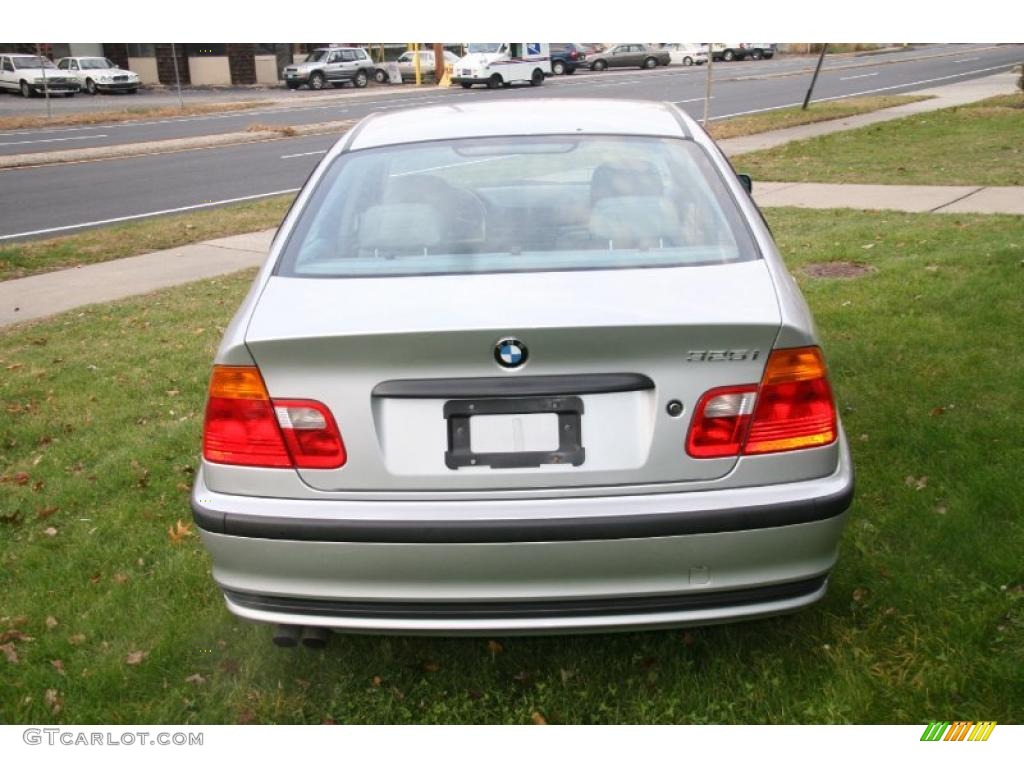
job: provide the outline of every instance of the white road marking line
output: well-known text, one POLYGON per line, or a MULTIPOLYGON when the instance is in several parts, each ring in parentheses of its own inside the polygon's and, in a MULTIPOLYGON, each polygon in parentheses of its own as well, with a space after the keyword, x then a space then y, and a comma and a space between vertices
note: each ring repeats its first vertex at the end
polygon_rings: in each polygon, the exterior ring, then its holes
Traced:
POLYGON ((0 235, 0 241, 37 235, 46 234, 140 219, 156 216, 213 207, 220 205, 257 199, 297 192, 301 188, 291 188, 276 191, 201 203, 192 205, 125 216, 37 230, 23 232, 6 235, 0 235))
POLYGON ((838 78, 842 81, 851 80, 869 77, 873 77, 879 75, 879 72, 869 73, 838 78))
MULTIPOLYGON (((679 104, 690 103, 694 102, 705 101, 703 96, 674 102, 674 103, 679 104)), ((712 95, 709 99, 714 100, 716 97, 712 95)))
MULTIPOLYGON (((1000 70, 1008 70, 1011 65, 1005 64, 986 68, 959 73, 951 75, 895 85, 812 100, 813 103, 838 100, 856 96, 867 95, 884 91, 947 80, 968 75, 1000 70)), ((802 102, 792 103, 716 116, 710 119, 719 120, 739 116, 764 112, 796 106, 800 106, 802 102)))
POLYGON ((9 146, 29 144, 57 142, 76 140, 83 140, 99 138, 105 138, 109 134, 95 134, 93 135, 79 136, 59 138, 42 139, 34 140, 25 140, 6 142, 0 142, 0 146, 9 146))
POLYGON ((319 151, 314 151, 299 153, 285 155, 280 157, 280 159, 289 159, 299 157, 309 156, 314 155, 325 154, 330 150, 317 150, 319 151))
POLYGON ((972 58, 967 58, 956 60, 952 63, 964 63, 973 61, 977 61, 980 57, 970 57, 972 58))

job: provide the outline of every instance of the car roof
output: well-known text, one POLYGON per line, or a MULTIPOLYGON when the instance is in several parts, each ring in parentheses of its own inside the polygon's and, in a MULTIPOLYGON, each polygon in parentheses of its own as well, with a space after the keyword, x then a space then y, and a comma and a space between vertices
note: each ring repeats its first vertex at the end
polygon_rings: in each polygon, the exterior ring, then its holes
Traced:
MULTIPOLYGON (((494 136, 560 135, 604 134, 687 138, 693 134, 690 117, 663 102, 583 98, 557 99, 520 99, 434 106, 376 114, 367 118, 354 130, 348 148, 353 150, 413 142, 494 136)), ((340 153, 344 139, 334 151, 340 153)))

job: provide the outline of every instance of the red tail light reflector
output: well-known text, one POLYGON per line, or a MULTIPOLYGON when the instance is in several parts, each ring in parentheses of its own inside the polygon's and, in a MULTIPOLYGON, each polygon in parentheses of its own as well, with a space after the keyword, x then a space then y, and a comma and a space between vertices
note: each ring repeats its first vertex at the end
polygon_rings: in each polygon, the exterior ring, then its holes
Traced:
POLYGON ((203 454, 206 460, 217 463, 248 466, 287 468, 337 468, 343 465, 347 458, 342 438, 331 413, 322 403, 306 400, 271 400, 258 369, 253 366, 215 366, 211 379, 204 423, 203 454))
POLYGON ((837 438, 837 422, 834 401, 822 355, 817 346, 773 351, 766 366, 760 385, 746 385, 718 388, 705 393, 699 401, 687 438, 687 452, 696 459, 787 451, 830 444, 837 438))

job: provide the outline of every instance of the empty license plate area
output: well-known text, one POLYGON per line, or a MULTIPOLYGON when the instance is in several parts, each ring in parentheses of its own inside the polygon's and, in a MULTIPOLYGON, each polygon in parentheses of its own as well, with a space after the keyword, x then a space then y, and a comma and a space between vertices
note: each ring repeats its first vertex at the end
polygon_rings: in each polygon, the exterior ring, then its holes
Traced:
POLYGON ((444 414, 447 423, 448 447, 445 453, 445 463, 451 470, 469 466, 488 466, 495 469, 533 467, 550 464, 582 465, 585 457, 581 433, 582 399, 574 396, 555 396, 549 397, 497 399, 454 400, 445 403, 444 414))

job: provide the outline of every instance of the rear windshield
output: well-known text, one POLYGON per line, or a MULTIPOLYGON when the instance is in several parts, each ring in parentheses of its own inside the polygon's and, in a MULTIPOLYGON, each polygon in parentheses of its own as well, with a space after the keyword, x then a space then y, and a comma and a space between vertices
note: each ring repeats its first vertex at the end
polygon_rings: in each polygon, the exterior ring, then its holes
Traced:
POLYGON ((276 270, 279 275, 301 277, 353 277, 660 267, 732 263, 760 258, 734 203, 703 150, 689 140, 608 136, 550 136, 418 143, 345 153, 336 158, 319 181, 288 242, 276 270))

